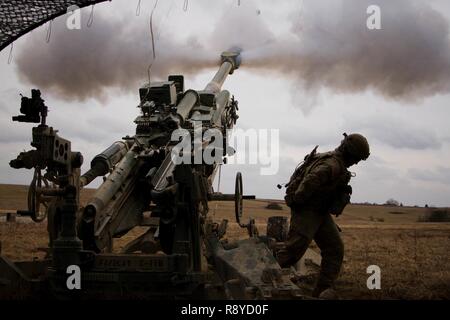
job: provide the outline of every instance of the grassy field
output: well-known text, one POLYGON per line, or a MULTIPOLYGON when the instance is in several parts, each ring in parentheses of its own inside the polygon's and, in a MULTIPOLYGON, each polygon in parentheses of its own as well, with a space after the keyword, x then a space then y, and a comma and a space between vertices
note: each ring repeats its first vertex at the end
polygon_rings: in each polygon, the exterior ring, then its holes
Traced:
MULTIPOLYGON (((346 249, 343 269, 337 285, 341 297, 347 299, 450 299, 450 251, 450 223, 429 223, 417 222, 419 218, 427 212, 425 208, 349 205, 343 215, 335 220, 341 228, 346 249), (365 269, 370 265, 378 265, 381 269, 381 290, 368 290, 366 284, 368 275, 365 269)), ((31 259, 44 256, 37 248, 47 246, 46 223, 36 224, 27 219, 20 219, 15 223, 7 223, 0 217, 0 238, 3 254, 15 260, 31 259)), ((265 233, 266 220, 269 216, 278 215, 289 217, 290 212, 283 202, 279 201, 282 210, 271 210, 266 208, 269 200, 246 200, 244 204, 244 218, 254 217, 261 235, 265 233)), ((22 186, 0 185, 0 210, 26 209, 26 188, 22 186)), ((210 202, 210 213, 214 220, 228 219, 234 221, 234 204, 230 202, 210 202)), ((246 237, 246 232, 234 223, 230 223, 228 237, 233 238, 246 237)), ((115 241, 115 248, 119 249, 138 233, 143 231, 137 227, 133 232, 115 241)), ((87 190, 81 195, 82 202, 86 201, 93 190, 87 190)), ((312 244, 313 248, 319 250, 312 244)))

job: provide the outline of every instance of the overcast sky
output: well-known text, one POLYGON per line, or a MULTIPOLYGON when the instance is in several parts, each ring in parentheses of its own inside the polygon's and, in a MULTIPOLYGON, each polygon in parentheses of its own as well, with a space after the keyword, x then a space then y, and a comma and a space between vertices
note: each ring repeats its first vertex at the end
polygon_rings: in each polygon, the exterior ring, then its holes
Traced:
MULTIPOLYGON (((202 89, 215 73, 217 58, 223 50, 237 45, 243 49, 242 67, 228 78, 224 85, 239 101, 239 118, 237 128, 279 129, 280 139, 279 169, 276 175, 260 175, 260 165, 227 165, 223 167, 220 192, 233 192, 235 172, 242 171, 244 179, 244 192, 263 198, 283 198, 284 192, 276 188, 277 183, 286 182, 296 165, 316 144, 321 152, 333 149, 341 142, 343 132, 359 132, 366 136, 371 146, 371 158, 350 169, 357 174, 352 180, 354 193, 351 201, 383 203, 391 197, 404 204, 450 206, 450 128, 448 124, 450 112, 450 52, 449 23, 450 5, 447 1, 363 1, 309 1, 239 1, 189 1, 187 11, 183 11, 184 0, 159 1, 154 13, 153 24, 157 57, 152 66, 152 80, 163 79, 168 73, 185 74, 185 88, 202 89), (378 4, 381 9, 381 30, 368 30, 366 24, 368 4, 378 4)), ((138 114, 138 87, 147 81, 147 70, 152 54, 150 42, 149 17, 155 1, 141 1, 140 16, 135 15, 138 1, 115 0, 95 6, 93 24, 89 29, 86 25, 92 8, 82 9, 82 30, 69 30, 65 27, 66 15, 53 21, 50 41, 46 43, 47 24, 15 41, 11 61, 8 65, 9 47, 0 52, 0 183, 28 184, 31 178, 31 171, 11 169, 8 164, 19 152, 30 148, 31 124, 13 123, 10 116, 18 114, 21 93, 29 96, 31 88, 40 88, 50 110, 48 123, 58 129, 61 136, 72 141, 72 148, 82 152, 85 158, 84 172, 94 156, 115 141, 135 130, 134 119, 138 114)))

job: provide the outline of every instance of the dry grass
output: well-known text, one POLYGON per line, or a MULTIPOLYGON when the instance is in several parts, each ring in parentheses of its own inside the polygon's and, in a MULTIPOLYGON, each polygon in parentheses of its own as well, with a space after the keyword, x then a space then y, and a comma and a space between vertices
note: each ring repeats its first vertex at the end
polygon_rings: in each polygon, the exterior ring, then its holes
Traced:
POLYGON ((343 271, 337 285, 342 291, 343 297, 361 299, 450 299, 450 271, 447 266, 450 262, 450 254, 447 250, 450 246, 450 225, 439 227, 434 226, 428 229, 424 227, 418 228, 396 228, 395 226, 379 228, 354 228, 350 226, 343 227, 343 237, 346 249, 343 271), (381 290, 368 290, 366 284, 367 277, 366 268, 370 265, 378 265, 381 269, 381 290))
MULTIPOLYGON (((417 223, 417 218, 425 212, 423 208, 418 208, 352 205, 345 210, 343 215, 336 220, 343 230, 342 235, 346 249, 343 269, 337 285, 342 297, 348 299, 450 299, 450 251, 450 223, 417 223), (381 290, 368 290, 366 284, 367 277, 366 268, 373 264, 381 267, 381 290)), ((3 254, 15 260, 30 259, 44 255, 36 249, 47 245, 45 222, 40 224, 33 223, 26 219, 20 219, 15 223, 4 223, 4 218, 0 218, 0 238, 3 254)), ((274 215, 290 216, 288 208, 280 202, 284 210, 271 210, 266 208, 268 201, 264 200, 245 201, 245 216, 255 218, 261 234, 265 234, 265 222, 268 217, 274 215)), ((22 187, 0 186, 0 209, 20 208, 26 193, 22 187)), ((214 220, 228 219, 230 222, 234 221, 233 202, 210 202, 210 213, 214 220)), ((234 223, 230 223, 228 238, 246 238, 246 231, 240 228, 234 223)), ((144 230, 138 227, 130 234, 115 241, 115 247, 118 251, 128 241, 144 230)), ((84 202, 92 191, 87 191, 81 198, 84 202)))

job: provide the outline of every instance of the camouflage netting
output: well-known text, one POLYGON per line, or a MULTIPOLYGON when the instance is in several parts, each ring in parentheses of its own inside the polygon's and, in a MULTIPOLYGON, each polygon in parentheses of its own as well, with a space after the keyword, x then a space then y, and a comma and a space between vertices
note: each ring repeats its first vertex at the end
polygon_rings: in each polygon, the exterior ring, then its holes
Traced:
POLYGON ((66 13, 69 6, 76 5, 81 8, 87 6, 98 3, 103 2, 107 0, 48 0, 0 0, 0 51, 21 36, 46 22, 66 13))

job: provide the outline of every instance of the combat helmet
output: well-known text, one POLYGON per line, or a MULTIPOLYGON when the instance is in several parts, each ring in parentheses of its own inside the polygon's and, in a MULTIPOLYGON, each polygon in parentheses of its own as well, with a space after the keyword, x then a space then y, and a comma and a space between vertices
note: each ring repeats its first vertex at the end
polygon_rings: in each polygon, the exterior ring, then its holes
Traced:
POLYGON ((341 142, 339 148, 353 157, 353 158, 361 160, 366 160, 370 154, 370 150, 368 142, 366 138, 362 134, 355 133, 348 135, 344 132, 344 138, 341 142))

